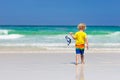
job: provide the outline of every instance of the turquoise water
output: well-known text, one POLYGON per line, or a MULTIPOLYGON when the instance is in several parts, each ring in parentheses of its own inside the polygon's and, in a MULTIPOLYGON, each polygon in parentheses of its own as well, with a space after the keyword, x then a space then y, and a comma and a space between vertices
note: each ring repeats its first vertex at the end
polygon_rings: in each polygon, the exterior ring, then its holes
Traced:
MULTIPOLYGON (((46 25, 48 26, 42 25, 1 25, 0 28, 0 42, 2 46, 2 44, 7 45, 39 45, 37 46, 44 45, 51 45, 52 43, 53 47, 55 45, 62 45, 66 44, 66 42, 64 36, 67 35, 69 36, 68 32, 74 32, 74 34, 77 30, 76 26, 71 26, 53 25, 54 26, 50 25, 46 25)), ((120 26, 87 26, 86 33, 88 34, 89 42, 94 44, 99 43, 101 44, 102 43, 106 44, 113 43, 111 44, 118 43, 119 45, 120 41, 120 26)), ((74 40, 72 40, 72 43, 74 43, 74 40)))
MULTIPOLYGON (((26 26, 25 25, 19 26, 11 26, 13 25, 9 26, 7 26, 3 25, 5 26, 0 26, 0 29, 3 30, 9 30, 8 34, 15 34, 30 35, 54 35, 65 34, 71 32, 76 32, 77 31, 76 26, 34 26, 30 25, 26 26)), ((86 33, 87 31, 88 35, 102 35, 109 34, 115 32, 120 31, 120 26, 87 26, 86 33)))

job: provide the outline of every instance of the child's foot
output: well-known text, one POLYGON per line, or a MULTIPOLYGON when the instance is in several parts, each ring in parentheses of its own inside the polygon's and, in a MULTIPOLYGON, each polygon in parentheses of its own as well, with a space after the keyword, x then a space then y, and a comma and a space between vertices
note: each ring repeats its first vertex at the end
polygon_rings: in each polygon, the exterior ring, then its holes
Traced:
POLYGON ((81 64, 85 64, 85 62, 81 62, 81 64))
POLYGON ((75 65, 78 65, 78 63, 75 63, 75 65))

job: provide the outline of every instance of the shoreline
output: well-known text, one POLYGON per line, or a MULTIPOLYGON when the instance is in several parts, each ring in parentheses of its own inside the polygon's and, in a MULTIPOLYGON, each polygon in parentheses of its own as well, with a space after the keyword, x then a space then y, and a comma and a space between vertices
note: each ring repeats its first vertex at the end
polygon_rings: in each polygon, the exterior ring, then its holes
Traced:
MULTIPOLYGON (((62 53, 60 54, 64 53, 62 54, 69 53, 75 53, 75 48, 67 47, 61 48, 63 47, 34 47, 30 46, 32 47, 28 46, 26 46, 22 47, 24 46, 20 47, 16 46, 17 47, 13 46, 0 46, 0 54, 5 53, 62 53)), ((89 48, 89 50, 85 50, 85 53, 104 53, 102 54, 107 53, 120 53, 120 48, 89 48)))

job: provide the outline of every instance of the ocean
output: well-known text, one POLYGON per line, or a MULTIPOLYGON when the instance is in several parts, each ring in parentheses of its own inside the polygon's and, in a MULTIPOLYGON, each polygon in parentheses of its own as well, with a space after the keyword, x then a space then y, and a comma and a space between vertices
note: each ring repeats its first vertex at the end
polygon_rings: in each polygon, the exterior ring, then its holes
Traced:
MULTIPOLYGON (((69 34, 69 32, 73 32, 74 33, 79 30, 77 30, 77 26, 73 25, 64 25, 66 26, 58 25, 0 25, 0 46, 42 46, 63 47, 67 46, 67 41, 66 43, 65 36, 67 35, 71 38, 69 34)), ((85 32, 88 34, 89 43, 91 46, 92 47, 120 47, 120 26, 87 26, 87 28, 85 32)), ((70 46, 74 46, 75 41, 72 38, 72 44, 71 42, 70 46)))

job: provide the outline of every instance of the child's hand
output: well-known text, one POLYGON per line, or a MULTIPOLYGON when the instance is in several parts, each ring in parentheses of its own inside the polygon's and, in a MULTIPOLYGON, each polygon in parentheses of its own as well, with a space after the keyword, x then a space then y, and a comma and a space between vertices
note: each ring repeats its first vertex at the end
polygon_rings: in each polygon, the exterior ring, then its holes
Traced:
POLYGON ((73 35, 73 32, 69 32, 70 35, 73 35))

